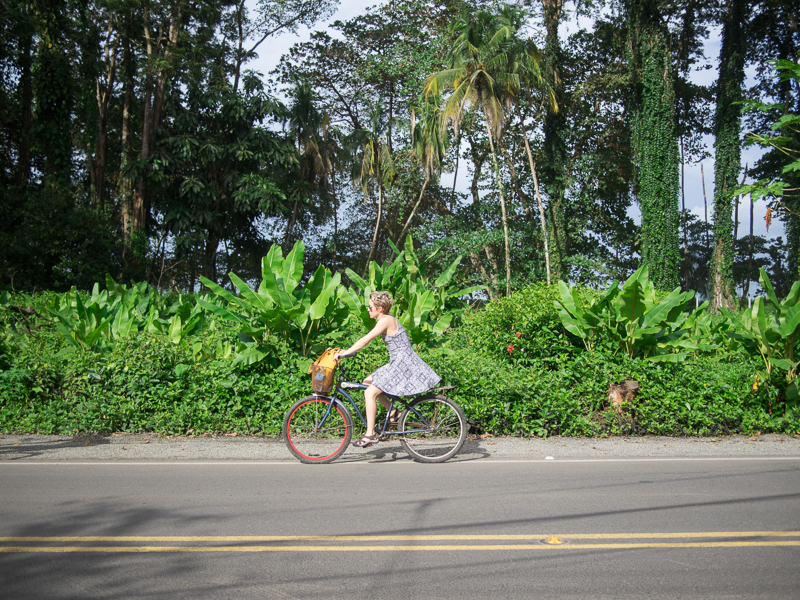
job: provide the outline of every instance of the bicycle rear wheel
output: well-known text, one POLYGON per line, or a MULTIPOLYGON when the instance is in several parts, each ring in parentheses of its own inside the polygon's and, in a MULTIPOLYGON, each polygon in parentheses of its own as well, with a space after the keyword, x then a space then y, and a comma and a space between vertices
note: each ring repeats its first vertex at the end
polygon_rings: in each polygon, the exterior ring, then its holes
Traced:
POLYGON ((303 463, 312 464, 322 464, 331 462, 341 455, 347 448, 352 435, 353 426, 351 416, 346 408, 340 404, 335 403, 331 407, 331 401, 323 397, 310 396, 297 401, 286 414, 282 430, 286 445, 290 452, 303 463))
POLYGON ((443 462, 456 455, 466 441, 467 429, 466 419, 459 405, 448 398, 437 395, 425 395, 410 403, 400 416, 399 431, 421 430, 415 433, 407 433, 400 436, 401 443, 412 459, 418 462, 429 463, 443 462))

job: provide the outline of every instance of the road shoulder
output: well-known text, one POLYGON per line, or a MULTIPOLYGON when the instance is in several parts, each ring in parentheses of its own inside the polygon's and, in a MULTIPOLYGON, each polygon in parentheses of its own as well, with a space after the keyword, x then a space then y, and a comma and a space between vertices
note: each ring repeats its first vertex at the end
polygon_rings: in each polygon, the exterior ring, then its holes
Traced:
MULTIPOLYGON (((529 439, 487 436, 469 439, 457 460, 499 460, 633 459, 800 457, 800 437, 774 434, 764 434, 755 436, 727 436, 703 438, 641 437, 579 438, 553 437, 545 439, 529 439)), ((294 461, 281 439, 250 436, 227 435, 185 437, 160 437, 154 434, 113 434, 100 436, 0 435, 0 461, 190 461, 237 461, 246 460, 273 461, 294 461)), ((381 442, 366 451, 354 448, 347 451, 339 460, 350 461, 400 460, 407 458, 398 441, 381 442)))

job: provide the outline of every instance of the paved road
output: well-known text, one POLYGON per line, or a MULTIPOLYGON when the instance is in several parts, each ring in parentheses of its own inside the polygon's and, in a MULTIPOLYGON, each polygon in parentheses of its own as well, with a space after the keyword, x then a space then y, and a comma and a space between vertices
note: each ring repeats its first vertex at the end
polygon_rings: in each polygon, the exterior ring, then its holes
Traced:
POLYGON ((639 457, 594 458, 598 441, 580 440, 588 457, 492 456, 437 465, 420 465, 396 456, 389 445, 372 453, 347 453, 353 459, 325 466, 304 466, 291 461, 251 460, 45 460, 31 445, 47 446, 42 439, 3 448, 0 463, 0 598, 543 598, 797 598, 800 584, 800 457, 791 438, 783 442, 765 440, 780 456, 714 457, 714 443, 701 445, 691 457, 639 457), (544 543, 552 536, 562 544, 544 543))
MULTIPOLYGON (((113 434, 108 436, 0 435, 0 461, 134 461, 138 460, 153 461, 236 460, 295 461, 281 440, 230 435, 186 437, 164 437, 142 434, 113 434)), ((766 434, 754 436, 732 436, 705 438, 635 437, 590 438, 586 439, 554 437, 546 439, 494 438, 490 436, 468 440, 455 461, 485 460, 546 459, 622 458, 735 457, 800 456, 800 436, 766 434)), ((369 462, 408 460, 398 441, 381 442, 367 451, 351 448, 337 462, 369 462)))

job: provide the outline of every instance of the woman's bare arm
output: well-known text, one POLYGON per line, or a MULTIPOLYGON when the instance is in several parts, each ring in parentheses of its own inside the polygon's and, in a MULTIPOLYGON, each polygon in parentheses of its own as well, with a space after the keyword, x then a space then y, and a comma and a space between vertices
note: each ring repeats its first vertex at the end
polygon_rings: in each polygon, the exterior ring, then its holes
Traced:
POLYGON ((387 333, 389 327, 391 323, 390 319, 382 319, 384 318, 378 320, 374 328, 368 333, 356 342, 347 350, 338 352, 335 356, 335 360, 352 355, 366 346, 374 339, 380 335, 387 333))

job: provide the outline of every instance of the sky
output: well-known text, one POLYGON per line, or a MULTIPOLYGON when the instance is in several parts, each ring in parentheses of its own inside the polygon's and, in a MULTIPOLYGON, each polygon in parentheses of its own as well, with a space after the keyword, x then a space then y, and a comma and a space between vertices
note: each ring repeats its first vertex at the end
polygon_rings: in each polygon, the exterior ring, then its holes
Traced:
MULTIPOLYGON (((296 43, 309 41, 311 30, 302 26, 296 34, 285 34, 268 41, 260 48, 259 57, 247 64, 247 68, 259 71, 265 76, 278 65, 281 57, 296 43)), ((700 164, 686 164, 684 181, 686 208, 701 219, 705 218, 702 180, 700 164)), ((714 68, 704 69, 700 65, 692 76, 694 82, 707 85, 712 83, 719 77, 716 65, 720 48, 720 29, 712 29, 704 47, 705 57, 714 68)), ((335 14, 325 22, 318 23, 312 30, 326 30, 336 20, 347 20, 365 12, 367 8, 381 3, 374 0, 342 0, 335 14)), ((708 218, 710 222, 713 217, 714 169, 713 152, 713 136, 705 136, 705 145, 711 157, 702 162, 705 179, 705 191, 708 203, 708 218)), ((766 201, 759 201, 753 205, 754 215, 754 234, 772 238, 784 235, 781 221, 773 220, 768 233, 765 226, 766 201)), ((749 212, 751 203, 748 198, 743 198, 740 203, 738 233, 740 238, 749 232, 749 212)), ((742 157, 742 168, 746 164, 753 165, 763 151, 755 147, 745 148, 742 157)), ((464 191, 469 190, 469 176, 466 169, 459 169, 457 189, 464 191)), ((640 211, 634 204, 628 214, 640 224, 640 211)), ((577 22, 581 27, 590 28, 592 23, 586 18, 577 22)), ((570 32, 563 24, 560 32, 563 40, 570 32)), ((452 174, 443 173, 442 181, 452 181, 452 174)), ((748 77, 747 86, 753 85, 752 77, 748 77)), ((248 0, 248 5, 255 5, 255 0, 248 0)), ((328 30, 331 35, 338 36, 336 32, 328 30)))

